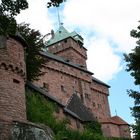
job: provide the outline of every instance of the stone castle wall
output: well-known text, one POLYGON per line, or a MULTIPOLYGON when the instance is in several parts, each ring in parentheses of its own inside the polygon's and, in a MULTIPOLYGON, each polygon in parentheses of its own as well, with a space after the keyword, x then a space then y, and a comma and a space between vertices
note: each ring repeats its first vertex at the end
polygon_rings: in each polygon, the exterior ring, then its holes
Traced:
POLYGON ((26 72, 24 57, 24 49, 21 43, 12 38, 5 38, 4 37, 3 42, 4 45, 0 47, 0 96, 1 94, 0 101, 0 119, 11 120, 26 120, 26 116, 25 97, 25 87, 24 89, 26 72))
MULTIPOLYGON (((63 63, 57 61, 46 57, 47 62, 44 68, 41 70, 45 72, 45 75, 41 76, 39 81, 33 82, 39 86, 39 87, 44 89, 49 92, 53 96, 59 100, 65 105, 73 93, 77 93, 83 102, 99 121, 101 121, 106 118, 111 118, 110 111, 108 100, 109 91, 107 86, 103 84, 97 82, 92 79, 92 73, 85 70, 82 70, 74 66, 63 63)), ((25 94, 25 88, 26 70, 24 54, 24 49, 23 45, 18 39, 10 38, 6 38, 0 37, 0 94, 1 95, 0 102, 0 123, 2 123, 1 119, 2 120, 11 121, 15 120, 20 121, 26 121, 26 117, 25 94)), ((70 49, 67 53, 65 57, 69 59, 73 62, 79 64, 81 60, 81 65, 86 65, 86 50, 77 46, 77 50, 75 51, 75 47, 73 46, 78 44, 70 38, 67 42, 62 42, 62 44, 57 44, 59 50, 60 45, 62 45, 62 50, 54 52, 59 56, 64 55, 63 44, 65 43, 67 48, 72 45, 73 49, 70 49)), ((103 129, 104 133, 108 136, 124 137, 131 133, 125 131, 129 126, 124 126, 120 127, 117 125, 103 125, 103 129)), ((80 123, 70 117, 71 123, 71 128, 75 128, 80 123)), ((56 114, 61 117, 66 114, 56 114)), ((53 52, 57 48, 52 47, 53 52)), ((8 126, 5 130, 6 131, 8 130, 8 126)))
POLYGON ((86 69, 86 60, 87 58, 86 49, 78 44, 78 43, 71 38, 67 38, 69 39, 62 40, 61 42, 54 44, 50 47, 48 47, 48 51, 52 53, 62 57, 71 61, 76 64, 78 64, 85 67, 86 69))

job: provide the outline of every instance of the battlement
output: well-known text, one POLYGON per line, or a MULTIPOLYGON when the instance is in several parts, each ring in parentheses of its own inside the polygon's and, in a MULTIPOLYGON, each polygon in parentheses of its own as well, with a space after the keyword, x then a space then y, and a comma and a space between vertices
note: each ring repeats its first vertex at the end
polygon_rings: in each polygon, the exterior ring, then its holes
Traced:
POLYGON ((23 119, 25 122, 26 118, 26 114, 25 97, 25 89, 26 71, 26 67, 24 53, 24 46, 20 40, 16 37, 8 37, 0 36, 0 96, 1 94, 0 103, 0 119, 11 120, 18 120, 22 121, 23 119))

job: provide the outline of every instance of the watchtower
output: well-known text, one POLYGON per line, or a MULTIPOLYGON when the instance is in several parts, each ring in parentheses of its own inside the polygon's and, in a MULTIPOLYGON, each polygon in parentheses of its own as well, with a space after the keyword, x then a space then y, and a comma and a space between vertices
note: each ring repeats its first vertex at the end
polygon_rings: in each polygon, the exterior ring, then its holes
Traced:
POLYGON ((58 30, 54 33, 52 30, 51 35, 51 39, 46 43, 46 47, 47 51, 59 56, 60 56, 66 59, 66 61, 70 61, 84 68, 86 68, 87 52, 86 54, 87 49, 83 46, 83 38, 78 34, 74 31, 70 33, 61 25, 58 30))
POLYGON ((24 40, 21 37, 17 36, 9 36, 11 37, 0 36, 0 120, 4 120, 11 121, 15 120, 20 121, 25 121, 26 119, 26 115, 25 96, 25 84, 26 74, 25 57, 24 55, 25 51, 24 51, 26 44, 24 40))

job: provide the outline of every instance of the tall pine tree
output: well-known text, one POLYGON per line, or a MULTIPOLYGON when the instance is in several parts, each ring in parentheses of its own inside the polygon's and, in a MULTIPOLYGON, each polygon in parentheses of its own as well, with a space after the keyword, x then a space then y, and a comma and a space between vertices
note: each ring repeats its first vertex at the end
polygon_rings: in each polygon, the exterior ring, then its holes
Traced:
MULTIPOLYGON (((131 76, 133 76, 135 80, 135 85, 139 85, 140 87, 140 24, 135 31, 134 28, 130 33, 130 34, 132 37, 137 39, 136 43, 136 47, 132 50, 132 52, 128 54, 124 54, 125 60, 127 63, 127 67, 126 71, 130 72, 131 76)), ((137 124, 133 125, 133 130, 135 135, 135 139, 138 140, 140 140, 140 93, 139 91, 135 91, 131 89, 127 91, 130 97, 134 99, 134 107, 131 108, 132 112, 132 115, 135 119, 135 123, 137 124)))

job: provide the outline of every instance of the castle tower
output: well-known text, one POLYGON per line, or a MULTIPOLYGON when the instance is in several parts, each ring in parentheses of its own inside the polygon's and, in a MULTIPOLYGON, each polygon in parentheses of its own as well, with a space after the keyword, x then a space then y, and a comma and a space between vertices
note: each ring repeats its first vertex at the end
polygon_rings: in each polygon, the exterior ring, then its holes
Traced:
POLYGON ((58 30, 57 30, 55 34, 53 31, 51 32, 52 38, 47 42, 46 46, 47 51, 59 56, 63 57, 64 58, 68 61, 70 61, 76 64, 80 64, 78 65, 86 69, 87 52, 86 54, 87 49, 83 46, 83 38, 78 34, 75 31, 70 33, 62 26, 60 26, 58 30))
POLYGON ((25 81, 26 71, 24 53, 24 48, 25 44, 23 40, 19 37, 16 36, 12 37, 8 37, 0 36, 0 120, 13 121, 13 120, 20 121, 24 121, 26 120, 26 116, 25 97, 25 81))

